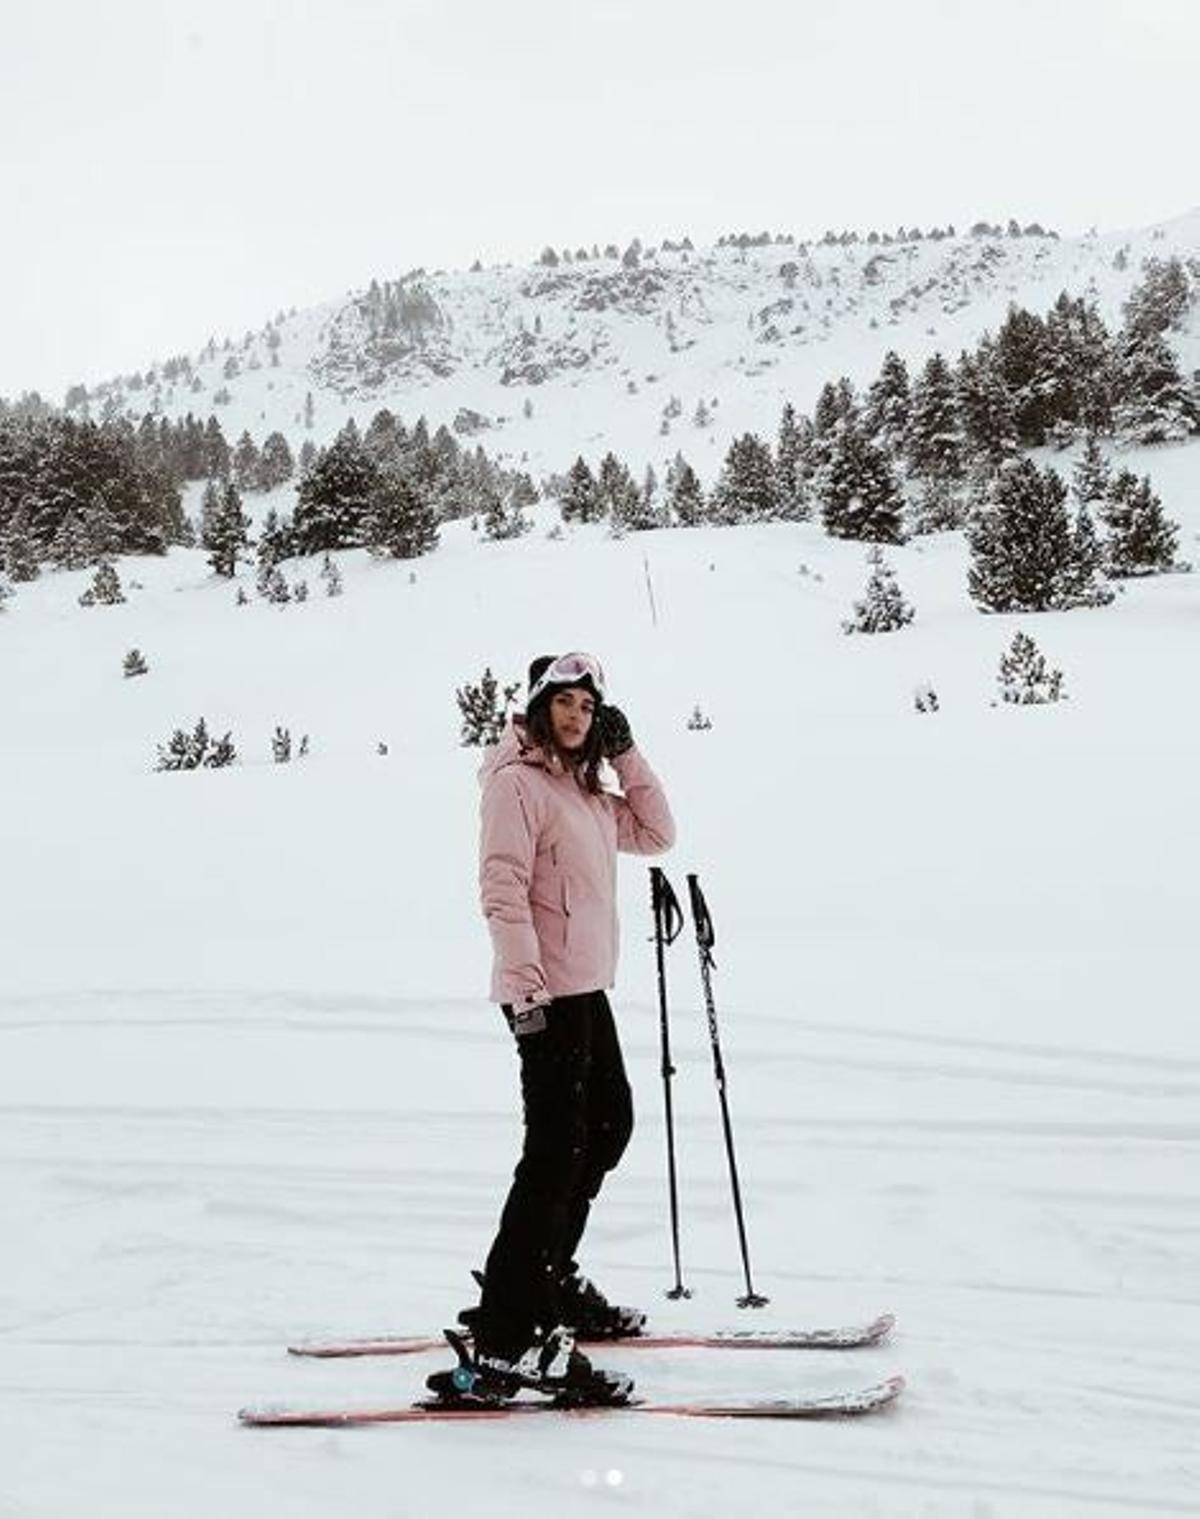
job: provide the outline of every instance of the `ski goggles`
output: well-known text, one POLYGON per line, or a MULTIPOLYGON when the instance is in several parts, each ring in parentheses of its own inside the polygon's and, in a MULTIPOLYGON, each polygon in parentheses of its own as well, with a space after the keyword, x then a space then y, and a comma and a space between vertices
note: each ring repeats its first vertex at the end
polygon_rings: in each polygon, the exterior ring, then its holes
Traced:
POLYGON ((595 657, 583 652, 574 652, 559 656, 545 670, 530 691, 527 699, 529 704, 551 686, 578 684, 586 680, 590 683, 598 700, 603 701, 605 697, 605 681, 602 667, 595 657))

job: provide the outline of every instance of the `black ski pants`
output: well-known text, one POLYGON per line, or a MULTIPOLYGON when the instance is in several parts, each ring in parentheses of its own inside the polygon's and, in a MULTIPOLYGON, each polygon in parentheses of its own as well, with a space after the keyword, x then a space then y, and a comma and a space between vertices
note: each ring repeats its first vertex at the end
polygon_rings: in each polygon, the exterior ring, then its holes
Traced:
MULTIPOLYGON (((523 1149, 486 1265, 478 1333, 481 1350, 491 1354, 514 1355, 528 1347, 536 1326, 551 1327, 558 1322, 558 1283, 575 1268, 574 1256, 605 1175, 616 1166, 628 1144, 633 1124, 632 1100, 611 1008, 603 990, 555 999, 547 1008, 545 1028, 516 1038, 525 1119, 523 1149)), ((505 1015, 512 1026, 511 1009, 504 1007, 505 1015)))

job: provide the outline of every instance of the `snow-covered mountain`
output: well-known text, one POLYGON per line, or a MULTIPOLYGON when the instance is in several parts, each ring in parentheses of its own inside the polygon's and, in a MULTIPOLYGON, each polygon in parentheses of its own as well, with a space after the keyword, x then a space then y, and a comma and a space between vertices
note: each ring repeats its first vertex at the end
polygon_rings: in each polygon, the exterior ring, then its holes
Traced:
MULTIPOLYGON (((541 473, 563 471, 578 452, 592 459, 611 448, 638 470, 649 462, 660 472, 680 449, 706 479, 715 474, 731 438, 744 431, 772 432, 784 400, 809 411, 823 383, 844 374, 860 385, 873 379, 888 348, 897 350, 913 369, 935 350, 953 358, 999 324, 1013 301, 1041 315, 1062 291, 1092 299, 1112 327, 1149 258, 1200 260, 1200 209, 1166 223, 1138 230, 1068 238, 1044 234, 942 236, 911 241, 652 248, 526 265, 398 274, 321 306, 280 316, 237 341, 213 344, 199 355, 154 364, 144 373, 73 392, 74 406, 93 415, 217 415, 230 442, 246 429, 257 441, 279 429, 296 450, 306 436, 325 444, 351 415, 361 423, 385 406, 409 423, 421 414, 483 444, 490 456, 541 473)), ((1200 367, 1200 327, 1171 335, 1186 374, 1200 367)))

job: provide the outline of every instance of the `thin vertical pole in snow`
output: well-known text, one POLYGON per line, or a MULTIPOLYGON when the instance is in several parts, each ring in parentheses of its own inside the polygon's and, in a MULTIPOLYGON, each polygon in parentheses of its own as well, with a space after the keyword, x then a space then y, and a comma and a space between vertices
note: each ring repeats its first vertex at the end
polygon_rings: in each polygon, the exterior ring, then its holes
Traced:
POLYGON ((657 613, 651 574, 647 554, 643 552, 643 560, 652 620, 652 625, 657 627, 657 613))
POLYGON ((737 1228, 745 1276, 746 1293, 736 1301, 739 1307, 762 1307, 770 1300, 755 1292, 752 1283, 741 1194, 734 1148, 732 1128, 726 1092, 726 1078, 719 1040, 716 1010, 711 983, 711 970, 716 966, 711 952, 715 945, 715 934, 709 912, 697 875, 690 873, 687 877, 697 941, 716 1083, 719 1097, 737 1228))
POLYGON ((670 1218, 675 1276, 674 1286, 665 1293, 669 1299, 690 1298, 691 1292, 682 1284, 680 1259, 680 1233, 671 1082, 675 1069, 671 1060, 665 963, 665 950, 682 932, 684 919, 678 900, 663 871, 657 866, 650 868, 660 1012, 661 1069, 664 1087, 670 1218))

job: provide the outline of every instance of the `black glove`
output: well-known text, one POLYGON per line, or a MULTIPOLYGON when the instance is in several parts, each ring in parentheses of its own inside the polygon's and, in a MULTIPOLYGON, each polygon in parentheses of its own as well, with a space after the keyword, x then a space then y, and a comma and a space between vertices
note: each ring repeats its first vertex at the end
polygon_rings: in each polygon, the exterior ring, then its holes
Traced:
POLYGON ((626 752, 633 747, 634 740, 628 720, 619 708, 605 703, 599 708, 598 719, 603 753, 606 758, 612 759, 626 752))

